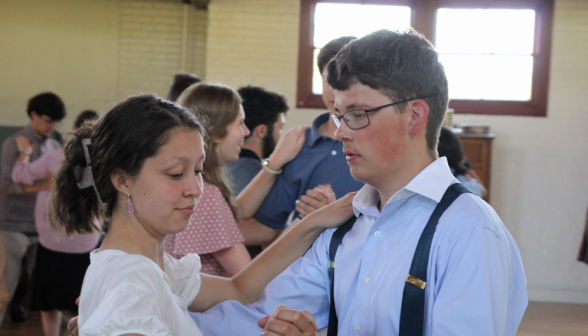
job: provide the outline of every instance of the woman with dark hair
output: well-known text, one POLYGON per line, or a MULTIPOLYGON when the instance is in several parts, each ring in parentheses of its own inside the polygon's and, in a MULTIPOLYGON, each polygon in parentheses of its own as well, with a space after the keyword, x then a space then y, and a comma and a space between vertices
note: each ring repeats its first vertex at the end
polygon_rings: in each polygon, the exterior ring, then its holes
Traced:
POLYGON ((55 229, 64 229, 69 233, 89 233, 95 230, 94 217, 109 217, 110 228, 100 248, 91 253, 91 263, 85 276, 80 299, 78 326, 80 335, 202 335, 187 311, 203 311, 224 300, 237 300, 244 303, 254 302, 261 294, 265 286, 291 263, 301 256, 324 228, 338 225, 352 216, 351 195, 312 214, 292 228, 271 247, 271 253, 265 253, 236 276, 229 279, 200 274, 200 258, 190 253, 179 261, 162 251, 166 235, 180 232, 186 228, 203 190, 202 171, 205 157, 204 140, 205 130, 193 115, 181 107, 151 95, 132 97, 117 105, 94 125, 87 125, 74 132, 74 137, 64 148, 64 162, 58 173, 51 211, 51 222, 55 229))
POLYGON ((467 187, 475 194, 480 197, 483 197, 483 187, 474 177, 468 176, 469 170, 466 158, 463 153, 460 139, 449 129, 444 126, 441 130, 438 145, 438 153, 439 157, 446 157, 452 173, 459 181, 467 187))
POLYGON ((206 160, 204 164, 204 194, 188 227, 185 231, 168 236, 164 250, 178 259, 189 253, 195 253, 200 255, 203 273, 221 276, 233 276, 245 267, 251 259, 244 245, 244 239, 236 222, 252 217, 266 197, 282 167, 297 156, 305 140, 304 133, 306 128, 298 127, 288 131, 283 135, 271 156, 267 165, 238 197, 234 198, 229 187, 224 165, 238 160, 241 145, 245 137, 250 133, 244 123, 245 116, 241 103, 241 99, 236 91, 224 85, 207 83, 198 83, 187 88, 178 99, 178 104, 185 107, 195 114, 207 119, 209 136, 206 145, 206 160))

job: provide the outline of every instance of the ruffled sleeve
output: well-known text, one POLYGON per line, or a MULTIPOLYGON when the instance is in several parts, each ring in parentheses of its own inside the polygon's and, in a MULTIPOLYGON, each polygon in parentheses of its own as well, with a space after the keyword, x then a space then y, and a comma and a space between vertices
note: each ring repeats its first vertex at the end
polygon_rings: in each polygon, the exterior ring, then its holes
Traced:
POLYGON ((218 188, 205 182, 203 193, 186 230, 176 234, 168 236, 165 242, 165 251, 170 254, 176 257, 194 253, 201 255, 213 253, 233 246, 244 242, 244 238, 241 233, 231 210, 218 188))
POLYGON ((188 306, 194 301, 200 289, 201 283, 200 273, 201 267, 201 262, 199 256, 195 254, 189 254, 178 260, 168 255, 166 257, 166 261, 171 268, 175 278, 177 289, 180 295, 186 299, 188 306))
POLYGON ((134 333, 145 335, 162 336, 172 336, 171 332, 167 325, 162 318, 162 310, 165 307, 160 307, 156 297, 152 292, 136 284, 128 282, 123 282, 114 288, 108 291, 98 306, 80 327, 79 332, 80 336, 96 336, 100 335, 117 336, 125 334, 134 333))

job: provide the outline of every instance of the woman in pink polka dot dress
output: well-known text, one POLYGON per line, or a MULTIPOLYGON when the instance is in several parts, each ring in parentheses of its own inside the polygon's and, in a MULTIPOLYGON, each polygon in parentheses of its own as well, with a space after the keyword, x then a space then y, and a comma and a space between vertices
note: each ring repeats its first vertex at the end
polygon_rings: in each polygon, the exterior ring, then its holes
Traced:
POLYGON ((204 165, 204 184, 203 193, 186 230, 169 236, 165 239, 165 251, 178 259, 190 253, 195 253, 200 256, 202 265, 201 273, 229 277, 234 276, 251 261, 250 257, 244 245, 244 238, 239 229, 236 221, 249 218, 256 212, 268 193, 277 177, 276 173, 280 171, 281 167, 296 157, 304 142, 306 128, 298 127, 288 131, 282 136, 269 160, 268 170, 262 170, 236 200, 231 194, 224 169, 225 164, 238 160, 241 145, 245 137, 250 133, 244 123, 245 116, 238 93, 226 86, 218 84, 198 83, 186 89, 178 99, 178 104, 188 108, 191 112, 208 119, 208 130, 209 136, 206 140, 206 159, 204 165))

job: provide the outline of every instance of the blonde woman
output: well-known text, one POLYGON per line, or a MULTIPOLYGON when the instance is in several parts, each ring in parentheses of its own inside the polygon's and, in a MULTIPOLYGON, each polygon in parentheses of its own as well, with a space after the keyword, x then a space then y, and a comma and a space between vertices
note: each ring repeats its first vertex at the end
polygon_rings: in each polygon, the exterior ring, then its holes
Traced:
POLYGON ((241 104, 241 99, 236 91, 224 85, 207 83, 198 83, 187 88, 178 99, 177 103, 194 113, 208 120, 208 138, 206 142, 206 160, 204 164, 204 191, 198 207, 186 230, 168 237, 165 244, 165 251, 178 259, 192 252, 200 255, 203 273, 229 277, 235 275, 251 261, 250 257, 243 243, 244 239, 236 222, 252 217, 262 203, 272 186, 281 167, 296 157, 302 147, 305 137, 304 133, 307 128, 298 127, 288 131, 282 136, 269 160, 268 169, 260 171, 248 187, 243 190, 236 199, 232 196, 225 170, 225 164, 238 160, 241 145, 245 137, 250 133, 244 123, 246 117, 241 104))

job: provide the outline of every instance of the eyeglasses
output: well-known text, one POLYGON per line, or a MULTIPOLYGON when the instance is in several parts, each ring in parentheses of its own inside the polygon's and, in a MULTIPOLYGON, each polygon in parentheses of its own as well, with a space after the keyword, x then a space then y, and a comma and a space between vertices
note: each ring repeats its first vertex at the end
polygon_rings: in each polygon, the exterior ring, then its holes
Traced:
POLYGON ((343 119, 348 127, 352 130, 356 130, 364 128, 369 126, 370 122, 368 114, 370 112, 375 112, 380 110, 383 108, 407 102, 418 99, 424 99, 432 97, 439 95, 439 93, 435 94, 421 97, 417 97, 384 105, 369 109, 357 109, 351 110, 341 115, 331 115, 338 129, 341 125, 341 119, 343 119))
POLYGON ((46 123, 50 125, 58 125, 60 122, 60 120, 54 120, 50 118, 43 115, 38 116, 46 123))

